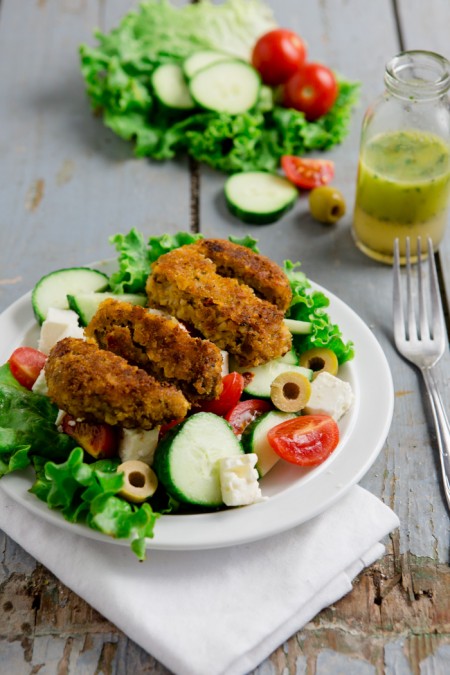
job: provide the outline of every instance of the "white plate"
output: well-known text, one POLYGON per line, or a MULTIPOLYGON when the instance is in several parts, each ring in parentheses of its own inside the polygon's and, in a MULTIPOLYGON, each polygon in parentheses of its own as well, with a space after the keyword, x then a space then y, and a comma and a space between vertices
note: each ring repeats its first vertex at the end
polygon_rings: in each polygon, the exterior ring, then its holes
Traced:
MULTIPOLYGON (((302 469, 281 460, 261 482, 262 494, 268 497, 267 501, 248 506, 211 513, 190 515, 168 515, 160 517, 156 523, 154 539, 148 541, 148 548, 172 550, 206 549, 240 544, 264 538, 289 529, 312 518, 329 507, 366 473, 379 453, 387 436, 392 418, 394 397, 392 378, 384 353, 367 325, 342 301, 318 285, 312 284, 313 289, 324 291, 330 300, 329 312, 333 322, 339 325, 346 340, 351 339, 355 345, 355 358, 340 369, 340 376, 351 383, 355 396, 355 403, 340 424, 341 440, 333 454, 321 465, 312 469, 302 469)), ((0 481, 0 485, 9 496, 49 522, 83 536, 129 546, 128 540, 115 540, 84 526, 67 523, 59 512, 49 510, 46 504, 28 492, 33 474, 29 471, 7 475, 0 481)), ((31 307, 30 294, 26 294, 0 315, 0 362, 4 364, 15 347, 24 344, 35 347, 38 334, 31 307)), ((110 272, 109 265, 105 263, 106 271, 110 272)))

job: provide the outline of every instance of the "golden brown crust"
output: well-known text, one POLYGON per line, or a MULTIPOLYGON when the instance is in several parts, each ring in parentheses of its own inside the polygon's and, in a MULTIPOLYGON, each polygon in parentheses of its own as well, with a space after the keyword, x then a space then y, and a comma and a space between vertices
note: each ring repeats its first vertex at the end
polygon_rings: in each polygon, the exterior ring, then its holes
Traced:
POLYGON ((85 330, 86 335, 94 339, 100 348, 109 350, 138 366, 161 381, 167 381, 181 389, 191 402, 217 398, 222 390, 222 356, 219 348, 209 341, 194 337, 174 318, 153 313, 147 309, 112 299, 108 299, 102 302, 93 318, 85 330))
POLYGON ((152 272, 148 279, 146 288, 150 305, 167 311, 178 318, 191 324, 203 335, 219 347, 232 353, 241 366, 254 366, 278 357, 287 352, 291 345, 291 336, 283 321, 284 313, 274 305, 257 297, 251 288, 233 278, 223 277, 217 274, 214 262, 203 254, 195 244, 181 247, 162 256, 152 265, 152 272))
POLYGON ((50 353, 45 366, 45 372, 48 388, 49 396, 58 407, 76 417, 93 422, 102 422, 127 428, 138 428, 149 429, 159 425, 185 416, 189 408, 189 404, 182 393, 173 386, 160 383, 144 371, 135 366, 129 364, 122 358, 108 351, 99 349, 95 344, 74 338, 65 338, 57 343, 50 353))
POLYGON ((200 240, 192 246, 214 262, 218 275, 235 278, 240 282, 250 286, 258 296, 276 305, 281 311, 286 312, 292 299, 292 292, 288 278, 279 266, 268 257, 256 253, 247 247, 226 240, 209 238, 200 240))

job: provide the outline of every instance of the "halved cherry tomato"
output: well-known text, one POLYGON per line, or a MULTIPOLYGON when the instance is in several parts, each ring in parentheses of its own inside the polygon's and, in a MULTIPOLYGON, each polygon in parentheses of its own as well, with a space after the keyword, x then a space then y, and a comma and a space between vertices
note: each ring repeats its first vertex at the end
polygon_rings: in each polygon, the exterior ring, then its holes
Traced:
POLYGON ((302 466, 315 466, 322 463, 335 449, 339 441, 339 429, 335 420, 327 415, 303 415, 279 424, 268 431, 267 438, 270 445, 277 454, 286 461, 302 466))
POLYGON ((11 372, 15 379, 24 387, 31 390, 35 382, 46 362, 47 356, 38 350, 30 347, 19 347, 13 352, 8 361, 11 372))
POLYGON ((281 161, 282 168, 288 179, 298 187, 302 189, 309 190, 326 184, 330 182, 334 175, 334 164, 331 160, 327 160, 303 158, 289 155, 283 155, 281 161))
POLYGON ((252 65, 260 74, 264 83, 271 86, 276 86, 285 82, 296 73, 298 69, 302 67, 306 58, 306 46, 302 39, 295 33, 291 31, 283 29, 275 29, 261 36, 256 43, 252 55, 252 65))
POLYGON ((293 108, 304 113, 307 120, 312 121, 317 119, 328 112, 335 102, 339 91, 336 79, 332 71, 321 63, 307 63, 293 75, 283 86, 282 99, 284 106, 293 108))
POLYGON ((118 452, 118 428, 104 423, 90 423, 83 421, 79 421, 67 413, 63 417, 61 424, 63 431, 75 439, 76 441, 88 454, 97 459, 110 458, 117 456, 118 452))
POLYGON ((273 407, 268 401, 259 399, 248 399, 250 400, 241 401, 226 414, 225 418, 231 425, 235 434, 241 436, 245 428, 257 417, 273 408, 273 407))
POLYGON ((220 394, 219 398, 209 401, 202 402, 200 409, 205 412, 211 412, 217 414, 215 415, 223 416, 232 408, 237 404, 243 392, 244 386, 244 378, 239 372, 233 372, 223 377, 222 381, 223 385, 222 393, 220 394))

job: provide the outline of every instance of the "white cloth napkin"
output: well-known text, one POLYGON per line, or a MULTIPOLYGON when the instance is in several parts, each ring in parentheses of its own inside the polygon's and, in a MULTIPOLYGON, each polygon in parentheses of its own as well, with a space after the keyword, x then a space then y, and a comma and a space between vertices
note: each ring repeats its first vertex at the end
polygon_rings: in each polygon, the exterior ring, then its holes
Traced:
POLYGON ((254 668, 322 609, 336 601, 351 590, 353 577, 383 554, 385 548, 379 541, 399 525, 397 516, 379 500, 361 487, 354 485, 342 500, 314 519, 289 531, 255 543, 207 551, 183 552, 148 551, 147 561, 140 563, 126 547, 103 543, 79 536, 50 524, 31 514, 0 491, 0 527, 70 588, 177 675, 243 675, 254 668))

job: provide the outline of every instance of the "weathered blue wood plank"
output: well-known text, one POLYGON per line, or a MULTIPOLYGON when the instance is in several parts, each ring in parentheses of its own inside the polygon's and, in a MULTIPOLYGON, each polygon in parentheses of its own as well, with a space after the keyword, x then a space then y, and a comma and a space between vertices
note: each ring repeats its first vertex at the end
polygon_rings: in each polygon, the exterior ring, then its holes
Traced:
MULTIPOLYGON (((96 27, 111 27, 112 20, 103 2, 94 0, 88 2, 48 0, 29 4, 27 8, 16 2, 3 2, 0 25, 0 118, 1 130, 0 198, 2 206, 0 214, 0 306, 4 308, 33 285, 41 275, 55 268, 87 263, 115 254, 108 242, 108 235, 128 231, 133 225, 148 234, 190 228, 190 181, 186 161, 158 163, 133 158, 131 145, 114 136, 90 111, 79 68, 78 47, 81 42, 93 44, 92 30, 96 27)), ((114 12, 123 14, 130 6, 129 1, 114 2, 114 12)))

